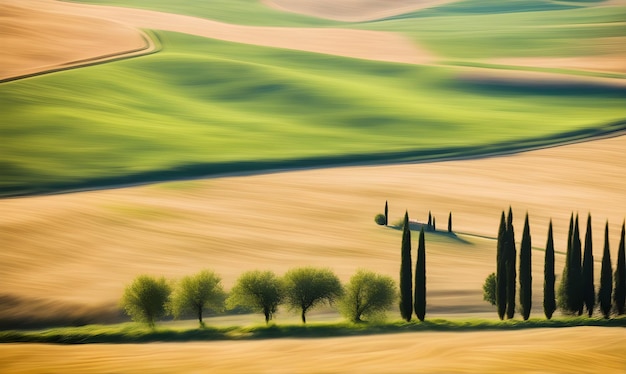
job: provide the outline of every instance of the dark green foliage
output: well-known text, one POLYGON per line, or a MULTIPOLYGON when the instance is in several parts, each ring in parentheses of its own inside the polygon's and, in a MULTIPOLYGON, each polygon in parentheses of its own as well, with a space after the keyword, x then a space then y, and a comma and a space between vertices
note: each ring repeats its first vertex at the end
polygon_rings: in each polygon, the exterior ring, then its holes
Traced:
POLYGON ((122 297, 120 305, 131 318, 137 322, 142 322, 153 328, 156 320, 166 315, 166 304, 171 293, 171 289, 164 277, 154 278, 147 275, 140 275, 126 288, 122 297))
POLYGON ((497 242, 497 249, 496 280, 497 284, 496 291, 496 296, 497 312, 500 319, 503 319, 506 312, 506 292, 507 288, 506 275, 506 223, 505 214, 503 210, 501 217, 498 233, 497 242))
POLYGON ((592 238, 591 217, 589 213, 587 223, 584 247, 584 254, 582 270, 583 294, 583 303, 590 318, 592 316, 595 305, 594 267, 594 261, 592 247, 592 238))
POLYGON ((432 216, 430 211, 429 210, 428 216, 428 220, 427 225, 429 230, 432 229, 432 216))
POLYGON ((452 214, 450 211, 448 219, 448 232, 451 233, 452 233, 452 214))
POLYGON ((617 266, 615 270, 615 283, 614 296, 615 308, 618 315, 621 315, 625 313, 626 292, 626 271, 625 234, 625 225, 623 222, 619 244, 617 262, 617 266))
POLYGON ((608 221, 605 227, 605 234, 604 251, 602 261, 600 284, 598 295, 598 301, 600 305, 600 309, 604 317, 608 319, 610 317, 611 307, 611 299, 613 282, 612 275, 612 267, 609 246, 608 221))
POLYGON ((517 256, 514 231, 512 210, 510 207, 507 218, 506 239, 506 284, 507 282, 506 296, 507 300, 506 313, 508 319, 513 318, 515 313, 516 293, 516 254, 517 256))
POLYGON ((400 312, 403 319, 410 322, 413 312, 412 271, 411 248, 411 235, 409 221, 408 212, 405 212, 403 227, 401 254, 400 285, 400 312))
POLYGON ((397 292, 396 285, 391 277, 364 270, 358 270, 356 274, 352 276, 346 287, 344 295, 340 300, 339 307, 341 314, 353 322, 361 322, 363 317, 367 319, 374 318, 378 316, 384 316, 384 312, 393 304, 397 297, 397 292))
POLYGON ((584 292, 582 274, 582 246, 580 238, 579 218, 577 213, 575 220, 574 230, 572 238, 572 261, 570 265, 571 266, 570 279, 571 284, 575 284, 574 291, 571 295, 574 301, 572 305, 572 311, 578 313, 578 315, 582 315, 584 305, 583 300, 584 292))
POLYGON ((496 286, 497 288, 496 273, 491 273, 486 279, 483 285, 483 299, 488 302, 492 305, 496 305, 496 286))
POLYGON ((546 246, 544 268, 544 295, 543 302, 544 312, 547 318, 550 319, 556 309, 555 290, 555 259, 554 252, 553 233, 552 220, 550 220, 548 235, 546 246))
POLYGON ((284 281, 286 301, 291 308, 300 310, 302 322, 306 324, 306 312, 316 306, 325 302, 331 304, 341 296, 343 291, 340 281, 336 275, 329 269, 323 269, 311 267, 304 267, 290 270, 284 275, 284 281))
POLYGON ((249 308, 255 311, 259 311, 263 313, 265 317, 266 325, 271 320, 276 312, 278 306, 284 300, 285 294, 281 281, 272 271, 260 271, 257 270, 245 272, 240 276, 231 290, 226 304, 231 308, 241 306, 249 308))
POLYGON ((572 212, 570 219, 567 240, 566 244, 567 246, 566 254, 565 263, 562 274, 561 280, 558 291, 558 304, 563 313, 570 313, 571 315, 570 308, 569 292, 570 287, 569 280, 569 275, 572 250, 573 222, 573 214, 572 212))
POLYGON ((432 226, 432 230, 435 231, 436 231, 436 219, 437 218, 433 217, 432 226))
POLYGON ((558 298, 559 306, 563 313, 572 314, 582 314, 583 304, 583 288, 581 264, 581 246, 578 221, 578 215, 574 221, 573 213, 570 219, 570 228, 568 232, 568 241, 567 246, 566 261, 560 286, 558 298))
POLYGON ((524 320, 528 320, 532 305, 532 249, 528 215, 527 213, 526 215, 520 250, 520 274, 519 278, 520 286, 520 300, 521 312, 524 320))
POLYGON ((375 222, 379 225, 386 225, 386 219, 385 215, 381 214, 377 214, 375 217, 375 222))
POLYGON ((384 213, 384 225, 387 226, 388 224, 388 203, 386 200, 385 204, 384 213))
POLYGON ((414 306, 416 315, 420 321, 424 321, 426 309, 426 266, 425 243, 425 238, 423 225, 419 236, 416 265, 415 276, 415 291, 414 306))
POLYGON ((218 311, 223 309, 224 303, 226 296, 221 284, 221 278, 213 272, 208 270, 204 270, 195 275, 182 278, 178 283, 172 294, 171 307, 172 313, 176 318, 180 317, 183 313, 189 312, 194 313, 197 317, 201 326, 203 326, 203 311, 208 310, 218 311))

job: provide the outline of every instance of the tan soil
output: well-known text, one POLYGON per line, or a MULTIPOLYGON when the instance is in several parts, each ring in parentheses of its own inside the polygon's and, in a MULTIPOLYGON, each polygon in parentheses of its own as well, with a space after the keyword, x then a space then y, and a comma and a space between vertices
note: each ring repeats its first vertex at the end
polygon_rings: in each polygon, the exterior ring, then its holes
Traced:
POLYGON ((1 72, 2 78, 40 71, 52 70, 78 60, 95 59, 104 55, 121 54, 145 45, 144 35, 132 29, 152 29, 178 32, 234 42, 328 54, 348 57, 384 61, 423 64, 433 62, 433 56, 402 35, 384 32, 362 30, 239 26, 193 17, 136 9, 94 6, 45 0, 30 0, 26 1, 4 0, 0 5, 7 9, 2 13, 3 23, 0 29, 3 44, 1 72))
MULTIPOLYGON (((593 213, 596 266, 601 258, 603 223, 608 219, 611 225, 611 247, 615 256, 620 226, 626 212, 626 165, 623 161, 626 137, 615 138, 489 159, 406 165, 340 168, 170 183, 123 189, 0 200, 0 242, 11 251, 0 251, 0 270, 5 290, 21 297, 51 299, 58 303, 115 304, 126 284, 139 274, 146 273, 175 278, 209 267, 222 275, 227 290, 241 272, 251 269, 269 269, 281 274, 290 268, 303 265, 330 266, 345 282, 360 266, 397 278, 400 231, 375 226, 373 216, 383 210, 385 200, 389 200, 391 222, 401 218, 406 208, 413 219, 424 221, 430 209, 436 218, 440 230, 445 229, 448 212, 453 211, 454 231, 495 237, 501 210, 513 206, 519 241, 525 212, 529 212, 534 246, 544 247, 549 218, 554 220, 557 251, 564 252, 568 220, 572 211, 580 213, 583 226, 587 212, 593 213)), ((487 274, 494 271, 495 247, 493 240, 462 236, 470 245, 449 237, 427 235, 429 306, 431 312, 444 313, 489 312, 491 307, 481 300, 481 286, 487 274)), ((534 252, 535 306, 541 311, 542 252, 534 252)), ((563 266, 563 257, 557 257, 557 274, 563 266)))
MULTIPOLYGON (((124 54, 130 50, 126 43, 145 45, 144 37, 130 28, 156 29, 184 33, 234 42, 298 50, 372 60, 420 64, 431 64, 436 62, 436 56, 402 35, 375 31, 323 28, 292 28, 243 26, 179 15, 136 9, 95 6, 46 0, 5 0, 0 4, 9 10, 4 13, 5 31, 0 33, 7 48, 3 48, 1 75, 0 79, 40 71, 54 70, 72 63, 79 66, 81 61, 88 63, 103 56, 124 54), (46 34, 38 32, 40 24, 45 25, 46 34), (104 23, 106 27, 92 27, 104 23), (37 9, 31 12, 27 9, 37 9)), ((487 61, 491 63, 521 66, 577 69, 623 73, 625 68, 620 38, 605 38, 597 56, 574 58, 516 58, 487 61)), ((383 1, 370 0, 362 3, 359 8, 366 12, 381 12, 383 1)), ((408 0, 398 0, 389 9, 396 9, 401 6, 433 6, 441 1, 430 1, 417 4, 408 0)), ((493 75, 500 76, 502 72, 494 70, 493 75)), ((566 80, 568 76, 552 74, 566 80)), ((296 3, 304 6, 315 2, 296 3)), ((489 75, 492 69, 482 69, 489 75)), ((289 1, 279 0, 285 4, 289 1)), ((474 69, 462 68, 469 71, 474 69)))
POLYGON ((430 373, 587 373, 622 374, 626 366, 626 346, 622 328, 578 327, 563 329, 540 329, 515 331, 449 332, 432 332, 356 337, 313 339, 286 339, 192 343, 170 343, 107 345, 78 345, 0 344, 0 370, 4 373, 34 373, 43 371, 69 373, 174 373, 208 372, 215 373, 411 373, 419 372, 430 373))
POLYGON ((134 28, 107 20, 80 15, 63 14, 46 11, 32 7, 24 7, 21 2, 0 2, 0 38, 2 46, 0 50, 0 80, 11 77, 27 75, 43 71, 102 60, 116 56, 141 51, 147 52, 151 45, 143 33, 134 28))
POLYGON ((262 0, 262 2, 268 6, 276 9, 315 17, 347 22, 357 22, 374 20, 424 9, 454 2, 460 0, 338 0, 262 0))

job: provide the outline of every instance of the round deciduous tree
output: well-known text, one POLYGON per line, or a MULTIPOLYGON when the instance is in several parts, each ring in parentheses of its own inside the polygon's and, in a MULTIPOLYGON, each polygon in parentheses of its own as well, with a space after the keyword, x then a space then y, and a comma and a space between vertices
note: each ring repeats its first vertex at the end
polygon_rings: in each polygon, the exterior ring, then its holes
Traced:
POLYGON ((351 278, 345 289, 345 292, 339 303, 339 309, 342 315, 353 322, 361 322, 363 318, 368 319, 378 316, 383 316, 385 311, 394 303, 397 297, 397 291, 395 283, 391 277, 377 274, 371 271, 360 269, 351 278))
POLYGON ((157 319, 166 315, 166 304, 171 293, 171 289, 164 277, 156 278, 146 275, 139 275, 131 284, 127 286, 121 300, 121 306, 125 311, 134 321, 139 322, 146 323, 153 328, 157 319))
POLYGON ((173 293, 171 303, 172 311, 175 317, 180 317, 183 313, 188 312, 195 313, 201 326, 203 325, 203 313, 206 309, 215 311, 223 309, 224 301, 226 296, 221 284, 221 278, 212 271, 208 270, 204 270, 195 275, 185 277, 181 279, 173 293))
POLYGON ((311 267, 304 267, 290 270, 285 274, 284 278, 286 301, 291 308, 300 310, 302 322, 306 324, 306 315, 307 311, 316 306, 325 302, 331 304, 341 296, 343 292, 341 284, 337 276, 329 269, 323 269, 311 267))
POLYGON ((246 272, 241 275, 236 282, 235 286, 231 290, 228 298, 226 301, 228 307, 242 306, 257 311, 261 311, 265 317, 266 325, 273 318, 278 306, 284 300, 284 291, 280 280, 272 271, 260 271, 256 270, 246 272))

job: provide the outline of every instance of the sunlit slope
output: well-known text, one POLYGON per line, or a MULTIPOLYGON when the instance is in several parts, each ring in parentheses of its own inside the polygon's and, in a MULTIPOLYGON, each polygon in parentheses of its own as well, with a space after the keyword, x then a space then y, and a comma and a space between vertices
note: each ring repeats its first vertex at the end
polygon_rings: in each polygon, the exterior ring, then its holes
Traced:
POLYGON ((488 58, 549 56, 553 57, 596 56, 619 53, 626 53, 625 41, 626 35, 624 21, 626 17, 626 6, 616 7, 588 7, 599 2, 577 3, 573 2, 533 1, 498 1, 468 0, 421 11, 392 17, 382 21, 362 24, 361 28, 400 32, 409 35, 445 59, 484 59, 488 58))
MULTIPOLYGON (((260 163, 237 169, 227 162, 237 161, 298 160, 314 157, 326 157, 325 162, 353 161, 349 155, 368 155, 370 162, 385 152, 432 150, 434 154, 448 154, 457 147, 476 147, 473 152, 480 152, 482 146, 500 142, 539 139, 575 130, 597 127, 626 117, 623 89, 599 86, 590 91, 582 90, 546 89, 546 85, 526 86, 520 91, 513 85, 487 85, 460 78, 454 71, 442 68, 374 62, 223 42, 171 33, 159 33, 164 43, 163 51, 154 55, 63 72, 0 85, 0 110, 3 114, 1 159, 3 172, 0 191, 9 194, 82 186, 91 182, 107 185, 107 178, 117 178, 114 183, 130 182, 120 177, 143 174, 136 178, 159 179, 161 171, 191 166, 184 176, 267 167, 260 163)), ((289 167, 316 165, 311 162, 293 162, 289 167)))

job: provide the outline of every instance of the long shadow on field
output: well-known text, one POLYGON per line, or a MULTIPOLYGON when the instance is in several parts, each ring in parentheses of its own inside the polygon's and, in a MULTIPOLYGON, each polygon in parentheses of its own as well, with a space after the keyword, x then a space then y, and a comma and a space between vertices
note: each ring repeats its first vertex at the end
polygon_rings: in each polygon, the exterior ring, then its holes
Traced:
MULTIPOLYGON (((117 188, 135 185, 177 180, 243 175, 251 175, 283 171, 330 167, 376 165, 399 163, 415 163, 490 157, 517 153, 531 150, 626 134, 626 119, 617 122, 595 127, 562 133, 551 136, 517 141, 508 141, 489 145, 479 146, 453 147, 395 152, 330 156, 282 160, 259 160, 188 164, 169 169, 149 171, 108 177, 86 179, 68 182, 14 185, 0 189, 0 197, 24 196, 73 192, 83 190, 117 188)), ((0 169, 11 166, 0 162, 0 169)))

